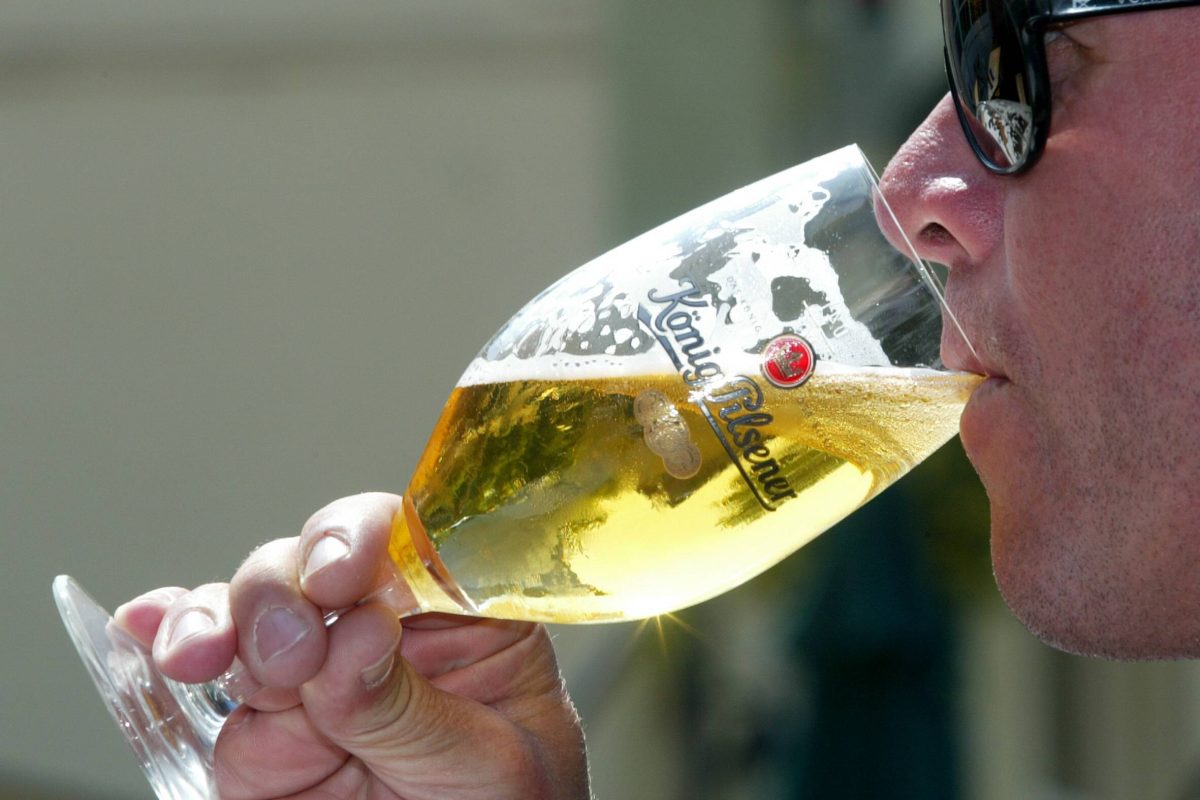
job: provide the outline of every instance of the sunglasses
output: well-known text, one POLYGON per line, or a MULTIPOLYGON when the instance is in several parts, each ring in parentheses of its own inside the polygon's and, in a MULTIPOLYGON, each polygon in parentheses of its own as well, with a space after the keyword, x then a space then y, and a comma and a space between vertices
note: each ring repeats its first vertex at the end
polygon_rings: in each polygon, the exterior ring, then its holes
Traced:
POLYGON ((1044 34, 1049 26, 1125 11, 1147 10, 1200 4, 1200 0, 941 0, 947 73, 956 110, 967 139, 980 162, 992 172, 1005 175, 1020 173, 1033 165, 1044 148, 1050 122, 1050 87, 1044 47, 1044 34))

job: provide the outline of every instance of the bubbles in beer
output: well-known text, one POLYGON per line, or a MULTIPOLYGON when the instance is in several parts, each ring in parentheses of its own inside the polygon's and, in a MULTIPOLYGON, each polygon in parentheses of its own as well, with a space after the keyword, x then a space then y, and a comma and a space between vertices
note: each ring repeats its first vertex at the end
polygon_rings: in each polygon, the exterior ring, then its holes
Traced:
POLYGON ((635 399, 633 407, 635 417, 643 429, 643 437, 650 450, 660 457, 667 472, 676 478, 683 479, 692 478, 701 468, 701 453, 693 441, 686 422, 666 396, 653 389, 641 392, 635 399))

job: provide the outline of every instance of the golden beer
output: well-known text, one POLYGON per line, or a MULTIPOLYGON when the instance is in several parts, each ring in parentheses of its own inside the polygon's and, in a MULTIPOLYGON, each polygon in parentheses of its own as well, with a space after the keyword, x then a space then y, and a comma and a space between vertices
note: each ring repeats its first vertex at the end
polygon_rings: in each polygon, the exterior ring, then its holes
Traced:
POLYGON ((980 377, 922 369, 843 367, 825 362, 804 385, 784 390, 751 373, 690 387, 677 374, 617 376, 567 380, 540 378, 460 386, 454 390, 416 471, 393 532, 392 553, 425 609, 559 623, 598 622, 649 617, 697 603, 742 583, 769 568, 880 492, 955 434, 962 407, 980 377))

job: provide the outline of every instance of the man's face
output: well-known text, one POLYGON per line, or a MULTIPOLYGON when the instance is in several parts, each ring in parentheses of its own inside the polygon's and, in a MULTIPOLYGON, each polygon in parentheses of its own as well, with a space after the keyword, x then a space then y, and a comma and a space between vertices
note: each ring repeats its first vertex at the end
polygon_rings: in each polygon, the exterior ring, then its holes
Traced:
POLYGON ((978 363, 947 340, 944 356, 950 365, 996 375, 974 394, 962 418, 962 441, 987 490, 991 504, 993 562, 998 584, 1014 612, 1035 632, 1065 649, 1118 657, 1200 656, 1200 68, 1200 8, 1128 13, 1076 23, 1046 44, 1054 103, 1046 151, 1030 172, 1016 178, 992 176, 974 159, 947 97, 894 158, 882 180, 885 195, 921 256, 949 265, 948 300, 978 352, 978 363))

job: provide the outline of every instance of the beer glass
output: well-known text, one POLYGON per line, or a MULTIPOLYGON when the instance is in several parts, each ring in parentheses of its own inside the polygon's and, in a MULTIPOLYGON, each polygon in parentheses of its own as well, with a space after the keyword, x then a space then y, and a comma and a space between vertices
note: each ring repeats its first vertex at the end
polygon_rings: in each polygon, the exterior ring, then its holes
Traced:
MULTIPOLYGON (((962 335, 945 305, 936 279, 913 253, 900 253, 882 236, 877 219, 890 215, 862 153, 853 145, 752 184, 666 223, 571 272, 532 300, 489 341, 458 382, 414 472, 393 527, 390 552, 398 574, 390 600, 400 615, 431 611, 561 623, 592 623, 646 618, 689 606, 737 586, 778 562, 873 497, 954 435, 962 406, 980 377, 946 370, 940 360, 939 340, 962 335)), ((243 670, 209 685, 183 686, 158 675, 149 656, 67 577, 60 577, 54 592, 73 640, 161 798, 207 797, 213 742, 224 717, 250 689, 243 670)))

